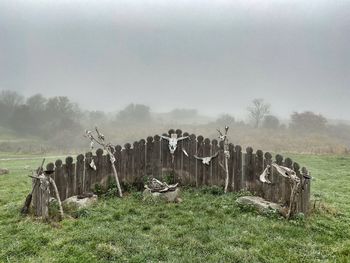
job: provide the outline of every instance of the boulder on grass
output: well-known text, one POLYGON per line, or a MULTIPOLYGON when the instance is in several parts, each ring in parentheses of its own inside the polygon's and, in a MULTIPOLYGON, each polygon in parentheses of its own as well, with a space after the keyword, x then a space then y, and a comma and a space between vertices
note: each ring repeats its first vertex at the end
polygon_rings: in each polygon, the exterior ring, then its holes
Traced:
POLYGON ((10 174, 9 173, 9 169, 5 168, 0 168, 0 175, 10 174))
POLYGON ((262 214, 277 213, 281 214, 281 215, 285 216, 285 209, 280 205, 276 203, 270 202, 260 197, 252 196, 244 196, 239 198, 235 201, 240 205, 243 206, 252 207, 257 211, 262 214))
POLYGON ((83 198, 78 197, 80 196, 73 196, 68 198, 62 202, 63 209, 64 208, 70 210, 76 210, 90 206, 96 203, 98 198, 97 195, 93 195, 83 198))
POLYGON ((181 202, 180 196, 180 192, 179 188, 177 188, 173 191, 169 191, 161 193, 159 192, 151 192, 151 190, 149 189, 145 189, 143 193, 143 199, 146 200, 150 198, 154 199, 158 199, 163 200, 167 202, 181 202))

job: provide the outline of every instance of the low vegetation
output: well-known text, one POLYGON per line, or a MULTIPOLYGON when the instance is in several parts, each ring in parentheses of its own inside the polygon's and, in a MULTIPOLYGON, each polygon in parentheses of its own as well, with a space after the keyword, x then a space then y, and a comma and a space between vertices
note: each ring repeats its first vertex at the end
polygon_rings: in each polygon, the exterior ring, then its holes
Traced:
POLYGON ((40 161, 36 160, 24 160, 0 161, 0 165, 10 169, 11 175, 0 176, 0 262, 146 262, 308 262, 350 262, 350 201, 348 197, 350 190, 350 156, 327 156, 293 155, 293 159, 307 166, 315 179, 312 183, 313 199, 312 203, 313 211, 310 217, 305 219, 301 214, 289 222, 275 215, 261 216, 250 210, 243 210, 234 203, 239 194, 225 194, 217 188, 185 189, 182 196, 184 202, 177 204, 143 202, 140 192, 131 192, 122 199, 108 195, 101 198, 96 206, 75 212, 61 222, 44 223, 30 217, 24 218, 19 215, 19 211, 31 186, 27 168, 35 168, 40 161))

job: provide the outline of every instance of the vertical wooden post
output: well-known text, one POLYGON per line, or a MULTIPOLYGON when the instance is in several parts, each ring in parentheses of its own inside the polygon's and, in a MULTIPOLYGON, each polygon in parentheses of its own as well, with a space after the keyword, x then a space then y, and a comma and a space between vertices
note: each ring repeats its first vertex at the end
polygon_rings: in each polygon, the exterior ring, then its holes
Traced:
POLYGON ((67 175, 67 179, 66 198, 68 198, 74 195, 76 186, 75 183, 76 183, 75 165, 73 162, 73 158, 70 156, 68 156, 65 161, 65 170, 66 168, 65 174, 67 175))
POLYGON ((103 165, 103 153, 104 153, 103 149, 100 148, 96 150, 96 159, 95 163, 96 167, 96 171, 95 182, 93 183, 97 184, 102 185, 102 180, 105 173, 103 165))
POLYGON ((235 154, 234 149, 234 145, 231 143, 229 143, 229 151, 230 155, 229 162, 229 191, 234 191, 234 156, 235 154))
POLYGON ((156 178, 161 179, 160 176, 162 175, 161 170, 161 159, 160 161, 161 155, 161 146, 160 139, 161 139, 159 135, 155 135, 153 139, 153 147, 151 157, 152 175, 156 178))
MULTIPOLYGON (((91 192, 92 188, 93 190, 93 185, 94 181, 93 179, 95 176, 96 171, 90 166, 91 161, 93 160, 93 156, 91 152, 87 152, 85 155, 85 167, 84 186, 84 192, 86 193, 91 192)), ((57 186, 57 183, 56 184, 57 186)))
MULTIPOLYGON (((186 156, 182 155, 183 157, 183 170, 182 174, 183 178, 183 185, 190 185, 191 181, 190 180, 191 176, 190 175, 190 158, 193 158, 193 154, 192 156, 190 155, 186 156)), ((189 154, 190 143, 190 139, 186 139, 188 140, 184 140, 182 146, 185 151, 189 154)), ((185 136, 185 137, 190 135, 186 132, 182 135, 185 136)))
POLYGON ((263 184, 260 180, 260 176, 264 171, 264 155, 263 151, 259 150, 257 150, 256 155, 255 174, 256 187, 256 191, 259 196, 263 196, 263 184))
POLYGON ((120 145, 116 145, 115 148, 114 156, 116 160, 114 164, 116 171, 118 175, 119 180, 120 180, 121 182, 124 177, 123 171, 125 171, 121 168, 123 167, 122 158, 122 147, 120 145))
POLYGON ((296 213, 303 212, 303 177, 300 171, 300 166, 298 163, 294 162, 293 165, 293 169, 295 172, 297 176, 300 180, 300 184, 297 190, 297 193, 295 197, 295 211, 296 213))
POLYGON ((225 144, 224 141, 219 141, 219 149, 220 153, 219 154, 218 159, 220 163, 220 166, 218 170, 219 171, 218 176, 218 184, 216 185, 224 187, 225 193, 226 191, 225 187, 226 175, 226 167, 227 169, 225 162, 225 156, 224 152, 225 148, 225 144))
POLYGON ((242 188, 242 149, 240 145, 236 145, 235 147, 234 166, 234 191, 237 192, 241 190, 242 188))
POLYGON ((147 136, 146 153, 146 175, 149 176, 153 176, 152 161, 153 147, 154 149, 153 144, 153 137, 149 136, 148 138, 147 136))
POLYGON ((50 188, 49 177, 48 179, 45 175, 41 175, 43 176, 43 180, 41 180, 40 190, 41 192, 41 215, 44 220, 48 219, 49 217, 49 206, 50 192, 50 188))
MULTIPOLYGON (((220 159, 218 155, 216 158, 212 159, 211 163, 210 164, 211 168, 212 180, 212 185, 219 185, 220 178, 219 177, 219 170, 222 169, 219 165, 219 163, 220 159)), ((211 143, 211 151, 212 155, 215 155, 217 152, 220 156, 220 151, 218 143, 218 140, 214 139, 213 139, 211 143)))
POLYGON ((254 162, 255 162, 253 154, 253 148, 249 147, 246 148, 245 168, 245 188, 249 191, 254 192, 254 180, 255 182, 254 173, 254 162))
MULTIPOLYGON (((182 184, 182 158, 183 154, 182 149, 183 141, 178 141, 177 146, 177 148, 174 154, 175 158, 174 160, 175 174, 175 178, 176 176, 175 182, 178 182, 182 184)), ((175 132, 178 138, 182 137, 182 130, 178 129, 175 132)))
POLYGON ((55 171, 55 182, 57 186, 61 200, 65 200, 66 198, 67 179, 67 174, 66 176, 65 170, 62 166, 62 162, 59 158, 59 160, 56 160, 55 165, 56 166, 55 171))
MULTIPOLYGON (((164 172, 167 172, 171 167, 171 159, 169 150, 168 145, 168 141, 164 139, 161 139, 161 147, 162 155, 161 153, 162 165, 162 176, 164 176, 164 172)), ((163 132, 162 136, 168 136, 168 134, 164 133, 163 132)))
POLYGON ((77 156, 76 167, 76 190, 74 194, 77 195, 83 194, 84 192, 84 187, 83 189, 84 181, 84 165, 85 167, 84 160, 84 155, 81 154, 77 156))
POLYGON ((140 177, 141 179, 140 172, 140 146, 139 142, 135 141, 133 144, 133 159, 134 161, 132 179, 133 184, 140 185, 141 182, 140 177))
POLYGON ((124 169, 125 167, 124 173, 125 171, 124 183, 130 183, 131 178, 132 180, 133 165, 133 161, 132 159, 133 155, 133 151, 130 143, 126 143, 124 146, 124 150, 125 156, 124 154, 125 159, 124 160, 125 164, 124 169))
MULTIPOLYGON (((289 179, 282 177, 273 169, 273 180, 274 178, 273 192, 274 193, 272 201, 278 203, 285 203, 285 181, 289 181, 289 179)), ((283 164, 283 156, 278 154, 275 156, 276 164, 281 165, 283 164)))
MULTIPOLYGON (((284 194, 285 194, 286 205, 289 206, 290 204, 291 188, 291 181, 289 180, 285 180, 285 190, 284 194)), ((288 168, 293 169, 293 163, 292 159, 288 158, 285 158, 284 162, 284 166, 288 168)))
POLYGON ((268 165, 270 166, 269 173, 270 177, 269 179, 271 182, 271 184, 266 184, 266 182, 263 186, 263 191, 264 193, 263 198, 265 198, 267 200, 271 200, 271 196, 273 195, 272 188, 272 184, 274 183, 273 178, 272 158, 272 155, 268 152, 266 152, 264 156, 265 157, 264 162, 264 168, 265 170, 268 165))
MULTIPOLYGON (((203 163, 200 163, 196 162, 197 168, 197 182, 196 186, 198 187, 203 185, 204 175, 204 168, 202 164, 203 163)), ((197 155, 199 156, 203 156, 204 154, 204 137, 201 135, 200 134, 197 138, 197 155)))
POLYGON ((35 216, 40 216, 41 214, 40 215, 41 209, 40 211, 41 203, 40 187, 40 183, 39 179, 33 178, 32 179, 32 187, 34 190, 33 189, 32 200, 32 204, 35 216))
POLYGON ((140 158, 139 173, 140 173, 139 178, 139 182, 143 184, 144 178, 146 175, 146 149, 145 140, 143 139, 141 139, 139 143, 140 154, 140 158))
POLYGON ((196 186, 198 185, 197 180, 198 182, 197 175, 197 161, 193 156, 197 154, 197 145, 196 136, 195 134, 191 134, 190 137, 188 153, 189 155, 189 165, 190 185, 192 186, 196 186))
MULTIPOLYGON (((211 162, 210 165, 203 165, 203 164, 199 162, 203 167, 203 185, 213 185, 213 177, 211 171, 211 166, 210 168, 211 162)), ((203 157, 211 156, 211 142, 209 138, 206 138, 204 141, 203 157)))
POLYGON ((303 212, 306 216, 307 215, 310 213, 310 196, 311 184, 311 180, 309 179, 304 178, 310 175, 305 167, 302 168, 303 182, 303 212))
MULTIPOLYGON (((49 171, 55 171, 55 167, 54 163, 51 162, 46 165, 46 170, 49 171)), ((50 184, 50 196, 54 197, 54 190, 52 186, 50 184)), ((50 179, 51 177, 54 181, 55 179, 55 173, 53 173, 50 175, 50 179)))

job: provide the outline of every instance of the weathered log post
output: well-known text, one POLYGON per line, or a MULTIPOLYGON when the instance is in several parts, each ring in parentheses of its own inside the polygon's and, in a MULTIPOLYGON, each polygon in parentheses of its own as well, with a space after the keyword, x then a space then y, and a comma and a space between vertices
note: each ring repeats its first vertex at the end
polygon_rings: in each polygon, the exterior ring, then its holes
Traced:
POLYGON ((49 219, 49 206, 50 192, 50 188, 53 189, 56 198, 59 206, 60 215, 60 219, 63 219, 64 215, 60 195, 57 186, 55 182, 51 176, 54 171, 52 170, 48 170, 44 172, 37 176, 32 176, 34 185, 33 197, 34 203, 33 201, 34 215, 37 217, 39 217, 45 220, 49 219))

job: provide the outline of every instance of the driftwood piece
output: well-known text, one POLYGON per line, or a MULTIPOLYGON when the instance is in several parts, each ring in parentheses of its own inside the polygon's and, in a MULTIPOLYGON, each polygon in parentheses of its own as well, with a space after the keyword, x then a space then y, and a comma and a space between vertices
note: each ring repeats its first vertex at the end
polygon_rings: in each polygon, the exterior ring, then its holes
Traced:
MULTIPOLYGON (((24 205, 21 210, 21 214, 25 215, 29 213, 29 209, 32 201, 33 193, 35 190, 39 182, 39 180, 35 180, 34 185, 33 185, 31 193, 27 195, 24 205)), ((45 158, 44 158, 41 165, 37 170, 37 175, 41 174, 43 171, 43 166, 45 162, 45 158)))
POLYGON ((149 183, 148 185, 144 185, 146 186, 144 187, 152 192, 157 192, 162 193, 170 191, 174 191, 177 188, 178 184, 178 183, 173 185, 169 185, 164 182, 162 182, 158 180, 155 178, 153 178, 149 183))
POLYGON ((285 209, 279 204, 272 202, 266 200, 260 197, 252 196, 245 196, 238 198, 236 201, 237 204, 241 206, 253 207, 258 213, 263 214, 276 213, 280 214, 285 217, 286 217, 285 209))
MULTIPOLYGON (((288 219, 293 215, 294 215, 297 210, 296 201, 296 197, 299 191, 300 187, 300 183, 301 181, 295 171, 287 167, 278 165, 279 164, 273 163, 272 162, 271 167, 278 173, 276 174, 280 176, 286 178, 290 180, 291 188, 290 196, 289 200, 290 200, 287 213, 286 214, 286 218, 288 219)), ((261 182, 268 184, 272 184, 270 180, 266 178, 271 174, 270 169, 270 165, 268 165, 263 173, 260 177, 261 182)))
POLYGON ((46 220, 49 216, 49 211, 48 206, 49 208, 50 191, 50 187, 52 187, 54 191, 59 207, 60 215, 60 219, 63 219, 64 215, 60 196, 57 186, 55 182, 49 175, 42 174, 38 176, 29 176, 35 180, 41 182, 37 184, 36 185, 34 192, 34 196, 35 196, 34 200, 36 200, 33 205, 34 207, 34 212, 35 216, 41 217, 46 220))
POLYGON ((143 193, 143 199, 144 201, 150 198, 155 199, 159 199, 164 200, 167 202, 174 202, 179 203, 183 200, 180 199, 180 192, 179 188, 177 188, 173 191, 169 191, 161 193, 159 192, 151 192, 150 189, 145 189, 143 193))

